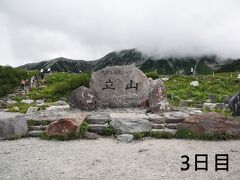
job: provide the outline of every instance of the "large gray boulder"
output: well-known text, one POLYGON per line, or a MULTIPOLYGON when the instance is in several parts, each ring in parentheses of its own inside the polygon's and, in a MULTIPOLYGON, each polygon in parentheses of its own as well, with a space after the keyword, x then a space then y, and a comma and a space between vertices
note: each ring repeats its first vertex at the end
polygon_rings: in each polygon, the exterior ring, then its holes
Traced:
POLYGON ((152 123, 151 123, 147 120, 148 118, 148 116, 144 114, 126 113, 110 113, 110 125, 115 129, 118 134, 128 133, 141 132, 145 132, 150 131, 152 127, 152 123))
POLYGON ((83 86, 80 86, 80 87, 73 91, 70 96, 69 101, 71 109, 80 109, 90 111, 95 109, 96 107, 95 91, 92 90, 83 86))
POLYGON ((140 70, 134 66, 130 65, 123 66, 116 66, 106 67, 96 72, 93 72, 90 82, 90 88, 94 90, 96 94, 97 107, 109 107, 113 108, 122 107, 146 107, 148 103, 148 98, 150 83, 148 79, 144 73, 140 70))
POLYGON ((26 134, 28 130, 27 121, 27 120, 22 114, 18 113, 12 113, 4 112, 0 112, 0 139, 6 139, 17 138, 22 136, 26 134))
POLYGON ((149 107, 151 112, 154 113, 160 113, 164 112, 172 110, 171 109, 170 104, 168 103, 166 99, 165 88, 163 81, 160 79, 155 79, 157 80, 152 80, 151 82, 149 94, 149 107))

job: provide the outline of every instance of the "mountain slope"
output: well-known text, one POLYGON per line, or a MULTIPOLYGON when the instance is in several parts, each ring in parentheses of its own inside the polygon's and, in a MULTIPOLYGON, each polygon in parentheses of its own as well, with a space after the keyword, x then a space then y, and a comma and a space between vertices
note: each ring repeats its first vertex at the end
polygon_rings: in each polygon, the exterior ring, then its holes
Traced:
POLYGON ((96 61, 91 61, 77 60, 69 59, 62 57, 60 57, 55 59, 47 61, 42 61, 38 63, 31 63, 18 67, 20 68, 28 70, 37 70, 51 68, 52 71, 65 72, 75 72, 86 71, 90 71, 93 69, 95 62, 96 61))
POLYGON ((240 72, 240 59, 237 59, 239 60, 234 61, 231 63, 223 65, 217 72, 240 72))
POLYGON ((96 66, 95 64, 94 70, 98 70, 103 68, 107 66, 120 65, 125 65, 134 64, 137 66, 138 66, 147 60, 150 57, 148 57, 144 55, 139 51, 138 51, 135 49, 130 49, 128 50, 124 50, 116 52, 112 52, 108 54, 102 58, 98 60, 97 61, 96 66))
POLYGON ((43 61, 38 63, 33 63, 20 66, 20 68, 31 70, 38 70, 50 67, 52 71, 56 71, 73 72, 77 73, 80 71, 86 72, 87 71, 95 71, 103 68, 107 66, 119 65, 123 65, 134 64, 142 70, 145 71, 156 71, 161 74, 189 74, 192 67, 196 69, 197 74, 206 74, 210 73, 214 70, 219 66, 218 58, 215 56, 190 57, 180 58, 173 57, 169 58, 165 58, 157 59, 153 57, 145 55, 139 51, 135 49, 127 49, 129 50, 124 50, 116 52, 112 52, 97 60, 93 61, 75 60, 64 58, 62 57, 47 61, 43 61))

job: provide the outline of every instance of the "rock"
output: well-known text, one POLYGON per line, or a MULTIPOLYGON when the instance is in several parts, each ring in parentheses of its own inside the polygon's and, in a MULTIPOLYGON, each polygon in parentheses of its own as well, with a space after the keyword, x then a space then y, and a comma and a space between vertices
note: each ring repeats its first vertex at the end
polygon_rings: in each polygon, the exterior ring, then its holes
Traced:
POLYGON ((99 124, 90 124, 89 127, 89 132, 92 132, 97 134, 104 135, 105 130, 108 126, 108 124, 103 124, 105 125, 99 124))
POLYGON ((35 121, 46 121, 44 120, 50 121, 54 121, 64 118, 75 118, 77 116, 78 112, 73 111, 63 110, 59 111, 59 109, 56 111, 51 111, 45 110, 39 111, 33 114, 28 114, 25 116, 29 119, 31 119, 35 121))
POLYGON ((95 91, 90 89, 83 86, 81 86, 72 92, 70 96, 69 101, 71 109, 80 109, 90 111, 95 109, 96 107, 96 102, 95 91))
POLYGON ((164 77, 160 79, 163 81, 168 81, 170 79, 166 77, 164 77))
POLYGON ((70 106, 68 105, 66 106, 51 106, 46 108, 47 111, 56 111, 54 112, 65 111, 70 110, 70 106))
POLYGON ((26 114, 27 114, 27 115, 36 113, 38 111, 38 107, 29 107, 26 114))
POLYGON ((16 104, 18 102, 13 100, 9 99, 11 100, 7 100, 6 102, 7 106, 16 104))
POLYGON ((199 86, 199 82, 197 81, 193 81, 189 83, 191 84, 190 85, 195 87, 199 86))
POLYGON ((152 132, 161 132, 172 133, 170 134, 175 135, 177 131, 177 130, 165 128, 163 129, 152 129, 152 132))
POLYGON ((39 89, 43 89, 47 87, 48 86, 42 85, 37 88, 39 89))
POLYGON ((164 124, 152 124, 152 129, 164 129, 164 124))
POLYGON ((7 96, 10 98, 16 97, 16 95, 14 94, 8 94, 7 96))
POLYGON ((129 142, 133 141, 134 138, 132 134, 122 134, 117 136, 117 140, 121 142, 129 142))
POLYGON ((86 139, 91 139, 91 140, 100 138, 101 137, 97 134, 92 132, 85 132, 84 137, 86 139))
POLYGON ((180 100, 180 106, 184 107, 189 106, 193 104, 193 100, 191 99, 187 99, 189 100, 180 100))
POLYGON ((153 123, 158 124, 164 124, 165 122, 165 118, 162 116, 154 114, 148 114, 148 120, 153 123))
POLYGON ((145 152, 150 150, 148 149, 142 149, 142 147, 138 152, 140 153, 145 152))
POLYGON ((68 106, 69 104, 67 102, 60 100, 55 102, 52 104, 55 106, 68 106))
POLYGON ((44 104, 44 100, 36 100, 36 105, 39 106, 43 106, 44 104))
POLYGON ((203 108, 207 110, 222 110, 227 107, 225 105, 224 103, 206 103, 208 102, 204 103, 203 108))
POLYGON ((91 77, 90 84, 90 88, 94 90, 96 94, 96 103, 97 107, 109 107, 113 108, 122 107, 145 107, 147 106, 149 90, 150 83, 146 75, 140 70, 134 66, 130 65, 126 65, 124 66, 116 66, 106 67, 96 72, 93 72, 91 77))
POLYGON ((151 123, 147 120, 148 118, 149 117, 144 114, 126 113, 110 113, 110 124, 116 131, 116 132, 120 134, 125 133, 144 132, 150 131, 152 127, 152 123, 151 123))
POLYGON ((179 123, 183 122, 183 120, 187 117, 189 117, 189 114, 182 112, 180 112, 176 111, 178 112, 172 111, 174 112, 170 112, 164 113, 165 121, 167 123, 179 123))
POLYGON ((15 112, 19 112, 20 108, 19 110, 19 107, 15 106, 11 108, 11 111, 15 112))
POLYGON ((240 116, 240 93, 238 93, 232 97, 229 102, 229 105, 228 105, 234 117, 235 116, 240 116))
POLYGON ((41 131, 39 130, 45 131, 47 127, 48 126, 44 126, 40 125, 41 126, 29 126, 29 131, 41 131))
POLYGON ((201 108, 186 107, 182 108, 182 107, 177 110, 185 113, 186 113, 190 115, 201 115, 202 113, 201 108))
POLYGON ((80 126, 81 124, 77 122, 77 120, 73 118, 65 118, 56 121, 49 124, 46 130, 47 135, 52 136, 61 136, 69 134, 73 134, 78 135, 80 126))
POLYGON ((27 132, 28 131, 27 120, 23 115, 24 114, 16 113, 0 112, 0 139, 7 139, 19 137, 24 136, 27 132))
POLYGON ((171 109, 170 104, 167 102, 165 92, 165 88, 163 83, 164 82, 159 79, 158 79, 151 81, 151 84, 149 94, 149 107, 151 112, 154 113, 160 113, 164 112, 172 110, 171 109))
POLYGON ((229 106, 230 99, 234 96, 225 96, 223 100, 224 105, 225 104, 228 104, 229 106))
POLYGON ((165 124, 165 127, 169 129, 177 129, 181 123, 177 123, 173 124, 165 124))
POLYGON ((228 118, 218 113, 212 112, 208 113, 205 113, 201 115, 194 115, 187 118, 184 121, 181 125, 179 125, 178 129, 185 129, 191 132, 202 134, 204 133, 211 134, 215 133, 220 134, 230 135, 235 137, 239 137, 240 135, 240 125, 238 121, 237 123, 237 120, 233 118, 228 118))
POLYGON ((29 137, 40 137, 43 133, 45 131, 37 130, 33 130, 35 131, 30 131, 27 133, 29 137))
POLYGON ((210 103, 216 103, 217 101, 217 96, 215 95, 208 95, 208 97, 207 101, 210 103))
POLYGON ((203 112, 200 110, 193 110, 189 112, 189 115, 201 115, 203 112))
POLYGON ((0 101, 0 109, 5 109, 7 107, 7 103, 5 101, 1 100, 0 101))
POLYGON ((108 114, 92 114, 88 116, 86 120, 87 123, 92 124, 104 124, 109 122, 110 120, 110 118, 108 114))
POLYGON ((23 100, 20 102, 26 104, 30 104, 34 103, 34 100, 26 99, 28 100, 23 100))

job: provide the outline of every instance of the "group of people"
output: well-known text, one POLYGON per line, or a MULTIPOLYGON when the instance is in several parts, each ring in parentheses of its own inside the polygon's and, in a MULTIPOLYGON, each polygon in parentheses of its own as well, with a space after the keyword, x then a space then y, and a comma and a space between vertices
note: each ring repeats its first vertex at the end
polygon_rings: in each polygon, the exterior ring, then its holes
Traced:
POLYGON ((51 68, 46 69, 48 70, 42 69, 41 69, 38 76, 33 76, 29 79, 22 79, 20 83, 21 87, 21 89, 26 90, 26 89, 28 90, 32 90, 32 88, 37 87, 43 85, 44 85, 44 78, 49 74, 51 74, 51 68))

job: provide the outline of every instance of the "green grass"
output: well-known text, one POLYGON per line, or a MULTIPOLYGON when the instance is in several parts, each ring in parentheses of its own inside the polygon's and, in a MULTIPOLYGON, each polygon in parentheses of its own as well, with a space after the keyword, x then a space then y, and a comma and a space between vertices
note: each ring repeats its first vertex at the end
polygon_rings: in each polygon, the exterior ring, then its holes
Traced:
POLYGON ((33 120, 29 120, 27 121, 28 127, 31 126, 41 126, 39 125, 45 126, 51 123, 51 121, 47 120, 37 121, 33 120))
POLYGON ((168 132, 162 131, 158 132, 160 131, 150 131, 149 134, 150 137, 158 139, 167 139, 174 138, 174 135, 173 134, 168 132))
POLYGON ((112 127, 106 127, 103 131, 102 135, 105 136, 111 136, 115 134, 116 134, 116 133, 112 127))
POLYGON ((48 133, 44 132, 40 135, 41 140, 42 139, 47 140, 51 140, 66 141, 79 139, 79 135, 76 135, 76 133, 69 133, 65 135, 56 135, 50 136, 46 134, 48 133))
POLYGON ((134 138, 134 140, 140 140, 144 138, 145 137, 149 137, 157 139, 167 139, 174 138, 174 135, 171 133, 163 131, 151 131, 147 132, 136 132, 132 133, 132 134, 134 138))
POLYGON ((226 97, 231 96, 232 96, 238 92, 239 92, 240 82, 236 81, 237 73, 233 73, 233 77, 231 77, 231 73, 220 73, 216 74, 215 72, 215 78, 211 75, 203 75, 191 76, 175 75, 169 76, 169 81, 164 82, 166 87, 167 96, 171 104, 178 107, 181 100, 185 100, 192 99, 193 101, 192 106, 194 106, 198 104, 203 104, 208 98, 209 95, 216 95, 217 97, 217 102, 223 102, 226 97), (190 86, 190 81, 199 81, 199 86, 197 87, 190 86))
POLYGON ((149 134, 149 132, 133 132, 132 134, 134 138, 134 140, 139 140, 143 139, 143 138, 148 136, 149 134))
POLYGON ((232 117, 232 111, 231 113, 230 109, 227 109, 225 108, 221 110, 217 109, 208 109, 202 108, 202 110, 201 108, 202 112, 216 112, 221 114, 225 117, 232 117))
POLYGON ((29 94, 31 98, 35 100, 40 99, 44 99, 49 102, 55 101, 60 99, 61 98, 68 98, 68 97, 72 91, 76 89, 80 86, 84 86, 89 87, 90 75, 89 73, 77 74, 63 73, 57 72, 59 73, 53 73, 46 78, 46 80, 45 85, 48 87, 41 89, 33 89, 29 94))
POLYGON ((85 133, 88 132, 89 128, 89 124, 87 122, 83 122, 80 127, 79 134, 80 137, 83 138, 85 133))
POLYGON ((9 108, 8 112, 15 112, 17 111, 14 111, 14 107, 16 106, 20 109, 19 110, 18 112, 22 113, 26 113, 29 107, 33 105, 31 105, 27 104, 18 102, 18 103, 15 104, 10 106, 11 107, 7 107, 9 108))
POLYGON ((184 129, 180 129, 178 130, 177 131, 177 132, 175 136, 175 138, 180 139, 187 139, 204 140, 227 140, 234 139, 237 138, 230 135, 222 133, 212 133, 214 134, 207 133, 201 134, 192 132, 188 130, 184 129))

